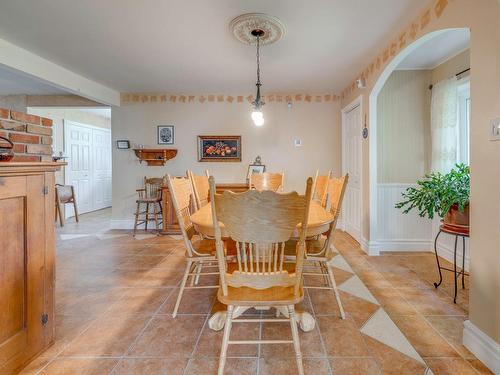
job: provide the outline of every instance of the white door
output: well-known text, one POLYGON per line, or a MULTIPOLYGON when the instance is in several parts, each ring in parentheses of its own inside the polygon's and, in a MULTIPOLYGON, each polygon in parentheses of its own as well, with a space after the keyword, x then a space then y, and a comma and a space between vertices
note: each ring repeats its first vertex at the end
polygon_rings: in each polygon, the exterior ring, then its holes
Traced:
POLYGON ((362 128, 361 121, 361 108, 359 105, 344 113, 343 118, 343 130, 344 134, 343 139, 343 165, 344 173, 349 173, 349 178, 343 203, 343 221, 345 230, 360 243, 361 237, 361 213, 362 209, 361 204, 361 139, 362 128))
MULTIPOLYGON (((110 130, 97 128, 87 125, 65 120, 64 124, 65 138, 65 151, 68 158, 68 165, 65 169, 65 184, 74 186, 78 209, 79 213, 84 213, 100 209, 111 206, 111 149, 110 130)), ((66 205, 65 209, 66 217, 74 216, 73 205, 66 205)))
MULTIPOLYGON (((68 165, 65 170, 65 184, 69 185, 73 185, 77 199, 77 206, 80 214, 91 211, 93 206, 92 197, 92 193, 91 178, 92 180, 91 166, 92 162, 91 157, 92 131, 90 128, 78 125, 69 121, 65 121, 65 145, 66 153, 69 158, 68 165)), ((73 205, 66 205, 65 209, 66 217, 74 216, 73 205)))
POLYGON ((92 129, 93 143, 92 151, 93 155, 93 166, 92 170, 93 174, 93 209, 96 210, 111 206, 111 143, 109 130, 92 129))

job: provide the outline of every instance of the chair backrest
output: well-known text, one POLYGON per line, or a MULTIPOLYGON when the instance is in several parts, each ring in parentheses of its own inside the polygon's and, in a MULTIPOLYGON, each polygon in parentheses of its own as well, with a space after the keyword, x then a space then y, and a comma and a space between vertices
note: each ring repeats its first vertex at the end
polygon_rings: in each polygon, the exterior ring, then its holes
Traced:
POLYGON ((153 178, 144 177, 144 187, 143 198, 161 198, 162 188, 165 184, 165 178, 163 177, 151 177, 153 178))
POLYGON ((216 243, 217 255, 223 293, 227 295, 227 287, 246 287, 256 289, 265 289, 277 286, 285 287, 294 286, 297 293, 301 281, 305 242, 312 191, 312 178, 307 179, 306 194, 302 196, 295 192, 284 194, 268 191, 249 190, 243 193, 235 193, 228 191, 216 195, 215 180, 210 176, 210 190, 212 213, 216 243), (234 272, 228 272, 228 266, 221 237, 219 222, 223 223, 226 231, 230 238, 236 242, 236 252, 237 264, 233 263, 235 268, 234 272), (289 271, 284 265, 284 254, 285 242, 291 238, 298 224, 301 224, 296 253, 296 263, 294 269, 289 271))
POLYGON ((192 171, 188 170, 187 174, 191 182, 194 195, 196 210, 197 210, 209 203, 209 181, 208 183, 209 173, 207 169, 205 175, 195 175, 192 171))
POLYGON ((72 202, 74 198, 75 200, 74 194, 74 190, 72 185, 64 185, 56 184, 57 199, 62 203, 67 203, 72 202))
POLYGON ((336 226, 341 210, 343 200, 349 177, 347 174, 340 178, 331 178, 329 182, 328 193, 328 199, 330 203, 330 210, 334 217, 334 220, 331 224, 327 235, 327 239, 325 248, 327 252, 330 247, 336 226))
POLYGON ((284 172, 280 173, 274 173, 264 172, 262 173, 254 173, 250 174, 249 179, 249 188, 261 191, 269 190, 270 191, 277 192, 278 190, 283 191, 284 187, 284 172))
POLYGON ((167 174, 167 183, 170 194, 179 225, 189 256, 197 255, 192 245, 191 240, 196 233, 196 232, 190 218, 191 214, 191 208, 193 196, 191 183, 188 177, 172 177, 167 174))
POLYGON ((327 203, 328 191, 329 182, 331 177, 331 171, 328 171, 328 174, 324 175, 319 175, 319 169, 316 173, 314 183, 313 185, 314 187, 313 199, 319 203, 320 203, 322 207, 326 207, 327 203))

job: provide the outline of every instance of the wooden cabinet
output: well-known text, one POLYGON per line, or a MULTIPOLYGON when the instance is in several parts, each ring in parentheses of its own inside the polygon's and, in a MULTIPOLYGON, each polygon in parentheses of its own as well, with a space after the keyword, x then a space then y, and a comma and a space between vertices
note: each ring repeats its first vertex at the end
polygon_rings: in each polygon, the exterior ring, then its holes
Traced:
POLYGON ((54 172, 61 167, 58 163, 0 163, 0 374, 12 374, 18 372, 26 363, 52 343, 54 339, 54 256, 55 244, 54 221, 54 172))
MULTIPOLYGON (((170 193, 167 186, 162 186, 162 199, 163 219, 162 234, 181 234, 173 205, 171 199, 170 193)), ((222 183, 216 185, 216 189, 217 193, 221 193, 226 190, 234 191, 238 193, 248 190, 248 183, 222 183)))

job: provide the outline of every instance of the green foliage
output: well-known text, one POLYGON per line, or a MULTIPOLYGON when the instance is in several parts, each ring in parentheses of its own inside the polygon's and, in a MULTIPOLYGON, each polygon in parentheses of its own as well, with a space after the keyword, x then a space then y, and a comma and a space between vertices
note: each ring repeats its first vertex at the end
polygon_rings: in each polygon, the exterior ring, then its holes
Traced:
POLYGON ((404 200, 396 204, 395 208, 404 209, 403 213, 407 213, 416 207, 421 217, 428 217, 432 220, 436 212, 442 219, 446 214, 452 205, 457 204, 460 211, 463 212, 465 207, 469 202, 470 190, 470 167, 463 164, 457 164, 448 174, 434 173, 426 175, 424 179, 417 182, 418 187, 410 187, 402 195, 404 200))

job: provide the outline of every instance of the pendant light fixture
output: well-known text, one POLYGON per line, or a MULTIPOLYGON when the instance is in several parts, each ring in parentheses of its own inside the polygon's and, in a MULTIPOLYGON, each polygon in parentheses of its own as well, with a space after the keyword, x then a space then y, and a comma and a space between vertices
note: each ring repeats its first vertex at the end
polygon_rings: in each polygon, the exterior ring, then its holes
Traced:
POLYGON ((253 111, 251 115, 254 125, 259 127, 264 125, 265 120, 263 115, 262 108, 265 104, 261 98, 260 88, 262 85, 260 81, 260 38, 264 35, 264 31, 260 29, 255 29, 250 33, 256 38, 257 54, 256 52, 257 66, 257 80, 256 84, 257 90, 255 99, 252 103, 253 107, 253 111))
POLYGON ((255 100, 251 103, 253 108, 251 115, 253 123, 258 127, 263 126, 265 121, 262 109, 265 103, 262 99, 260 89, 262 85, 260 78, 260 45, 268 45, 277 42, 285 35, 286 31, 285 25, 277 18, 268 14, 258 13, 247 13, 234 18, 229 25, 229 29, 235 38, 246 45, 252 45, 256 44, 257 54, 256 52, 257 64, 257 80, 256 84, 257 90, 255 100))

